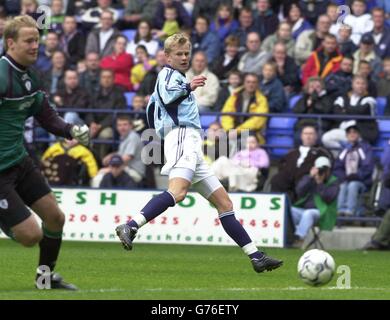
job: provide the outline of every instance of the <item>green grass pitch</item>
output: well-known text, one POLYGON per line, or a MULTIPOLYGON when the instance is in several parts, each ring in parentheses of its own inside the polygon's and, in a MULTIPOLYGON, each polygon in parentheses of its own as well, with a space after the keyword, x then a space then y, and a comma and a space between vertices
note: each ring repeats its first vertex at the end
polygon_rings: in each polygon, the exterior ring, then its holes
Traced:
POLYGON ((317 288, 312 288, 303 284, 297 276, 296 265, 303 251, 292 249, 266 249, 268 254, 284 260, 284 266, 277 270, 260 274, 254 272, 248 259, 239 248, 234 247, 136 244, 132 252, 125 252, 119 243, 64 242, 57 269, 66 279, 76 284, 80 290, 76 292, 37 290, 33 288, 33 281, 39 248, 26 249, 9 240, 0 240, 0 299, 187 299, 344 299, 390 299, 390 252, 334 251, 329 251, 335 259, 337 265, 348 265, 351 269, 351 289, 336 289, 337 273, 328 286, 317 288))

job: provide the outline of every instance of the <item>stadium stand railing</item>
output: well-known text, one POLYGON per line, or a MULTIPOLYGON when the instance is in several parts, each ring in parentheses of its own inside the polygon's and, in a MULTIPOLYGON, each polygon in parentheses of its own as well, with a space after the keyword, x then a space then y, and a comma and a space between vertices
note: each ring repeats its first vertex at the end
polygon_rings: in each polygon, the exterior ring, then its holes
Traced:
MULTIPOLYGON (((219 121, 220 117, 224 115, 251 117, 256 116, 268 117, 267 127, 265 131, 266 143, 261 146, 269 152, 271 158, 278 159, 287 153, 288 150, 295 147, 294 135, 295 129, 295 125, 298 119, 307 118, 316 119, 320 128, 322 119, 344 120, 353 119, 357 120, 362 119, 377 119, 380 132, 377 143, 373 148, 378 160, 384 149, 385 144, 390 140, 390 121, 388 116, 379 116, 373 117, 369 116, 365 116, 325 115, 313 114, 273 113, 244 113, 240 112, 232 113, 210 112, 203 112, 200 116, 203 131, 207 129, 209 125, 215 121, 219 121)), ((61 115, 65 112, 94 113, 113 113, 113 127, 115 124, 115 120, 118 114, 126 114, 130 115, 139 114, 145 114, 145 112, 136 111, 128 109, 117 109, 119 110, 105 109, 73 108, 59 108, 58 111, 61 115)), ((378 226, 383 218, 376 216, 367 216, 357 217, 337 217, 337 224, 338 227, 350 222, 367 223, 378 226)), ((119 140, 109 139, 93 139, 92 141, 97 144, 101 143, 119 145, 119 140)), ((33 141, 40 142, 52 142, 54 138, 37 138, 33 141)))
MULTIPOLYGON (((370 116, 356 115, 334 115, 312 114, 278 113, 255 113, 233 112, 228 113, 216 112, 202 112, 200 115, 202 129, 206 130, 211 123, 220 119, 224 115, 228 115, 238 117, 248 117, 259 116, 268 118, 267 126, 263 133, 266 139, 266 143, 261 146, 270 153, 271 158, 278 159, 287 153, 289 149, 293 148, 295 145, 294 137, 296 120, 301 119, 316 119, 318 128, 321 128, 321 122, 323 119, 336 120, 365 120, 374 119, 378 121, 379 135, 376 143, 373 147, 376 157, 380 157, 386 145, 390 139, 390 123, 389 116, 378 115, 374 117, 370 116)), ((145 114, 145 112, 135 111, 129 108, 125 109, 104 109, 82 108, 58 108, 58 112, 62 114, 66 112, 91 113, 112 113, 114 119, 113 124, 114 130, 115 120, 118 114, 145 114)), ((111 140, 94 139, 93 143, 119 144, 118 140, 111 140)), ((34 138, 35 142, 51 142, 54 138, 34 138)), ((319 132, 320 136, 323 133, 319 132)))

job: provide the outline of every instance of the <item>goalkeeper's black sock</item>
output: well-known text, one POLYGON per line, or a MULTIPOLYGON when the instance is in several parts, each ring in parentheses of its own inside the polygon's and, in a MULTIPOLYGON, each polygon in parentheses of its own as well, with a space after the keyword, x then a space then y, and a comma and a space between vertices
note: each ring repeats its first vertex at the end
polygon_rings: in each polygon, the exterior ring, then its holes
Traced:
POLYGON ((49 267, 51 272, 54 270, 59 253, 61 247, 62 239, 62 232, 52 232, 48 230, 44 227, 42 227, 43 233, 43 239, 39 242, 40 251, 39 262, 39 266, 45 265, 49 267))

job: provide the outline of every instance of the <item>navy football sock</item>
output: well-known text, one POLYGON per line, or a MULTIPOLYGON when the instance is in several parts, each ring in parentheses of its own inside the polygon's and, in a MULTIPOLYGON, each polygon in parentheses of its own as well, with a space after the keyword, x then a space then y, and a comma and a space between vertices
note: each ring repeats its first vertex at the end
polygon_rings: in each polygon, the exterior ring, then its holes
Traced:
POLYGON ((135 215, 133 219, 128 223, 129 226, 139 228, 146 223, 152 220, 158 216, 170 207, 172 207, 176 204, 174 196, 168 191, 164 191, 164 192, 152 198, 141 211, 139 214, 135 215))
POLYGON ((220 214, 219 217, 222 225, 225 231, 243 250, 249 257, 251 259, 260 259, 264 255, 260 252, 252 241, 248 234, 236 218, 235 219, 234 211, 230 211, 220 214))

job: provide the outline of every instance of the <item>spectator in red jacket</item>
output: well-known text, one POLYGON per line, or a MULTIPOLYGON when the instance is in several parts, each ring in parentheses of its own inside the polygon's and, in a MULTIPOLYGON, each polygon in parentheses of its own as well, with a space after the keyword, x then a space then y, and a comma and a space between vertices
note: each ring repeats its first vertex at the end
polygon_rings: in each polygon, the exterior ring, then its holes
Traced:
POLYGON ((337 72, 340 68, 342 57, 338 49, 337 40, 335 36, 331 34, 327 34, 324 39, 321 46, 310 55, 302 71, 302 82, 304 86, 310 77, 318 76, 324 78, 331 73, 337 72))
POLYGON ((123 87, 125 91, 133 91, 133 86, 130 80, 130 76, 131 70, 133 66, 133 59, 131 55, 125 51, 127 44, 127 38, 122 35, 118 35, 115 41, 114 48, 114 52, 110 55, 105 57, 101 60, 100 65, 101 69, 109 69, 113 70, 115 79, 114 83, 123 87))

